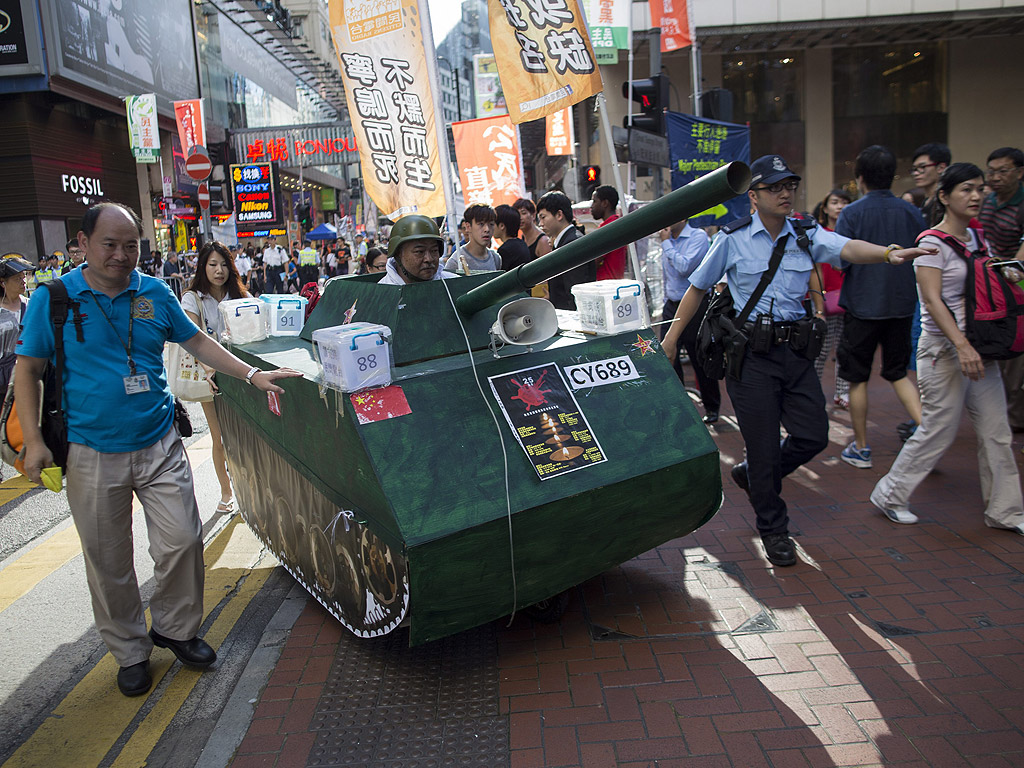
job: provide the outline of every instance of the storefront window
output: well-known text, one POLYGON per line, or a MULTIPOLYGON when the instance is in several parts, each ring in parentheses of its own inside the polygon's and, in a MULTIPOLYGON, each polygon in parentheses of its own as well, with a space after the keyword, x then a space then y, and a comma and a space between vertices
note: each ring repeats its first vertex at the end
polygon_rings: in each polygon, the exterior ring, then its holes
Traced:
POLYGON ((893 191, 904 191, 913 185, 909 172, 913 150, 926 142, 947 142, 948 128, 946 96, 947 90, 947 49, 944 41, 927 44, 838 48, 833 50, 833 86, 835 179, 838 183, 852 180, 854 161, 861 149, 872 144, 887 145, 897 156, 899 169, 893 191))
POLYGON ((767 154, 780 154, 795 172, 802 175, 805 152, 805 133, 803 109, 804 77, 804 62, 800 52, 777 52, 768 53, 745 53, 722 57, 723 86, 733 95, 733 114, 730 122, 751 124, 751 159, 767 154))

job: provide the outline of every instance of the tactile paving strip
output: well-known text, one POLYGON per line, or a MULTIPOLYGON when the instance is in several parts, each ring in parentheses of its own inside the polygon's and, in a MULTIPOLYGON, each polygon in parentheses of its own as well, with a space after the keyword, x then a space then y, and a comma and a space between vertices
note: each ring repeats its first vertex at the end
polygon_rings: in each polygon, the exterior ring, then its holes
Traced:
POLYGON ((312 722, 317 735, 306 766, 314 767, 446 768, 453 765, 471 768, 502 768, 510 765, 508 718, 499 714, 496 634, 493 626, 485 626, 417 648, 409 648, 407 632, 402 630, 378 639, 343 638, 312 722))

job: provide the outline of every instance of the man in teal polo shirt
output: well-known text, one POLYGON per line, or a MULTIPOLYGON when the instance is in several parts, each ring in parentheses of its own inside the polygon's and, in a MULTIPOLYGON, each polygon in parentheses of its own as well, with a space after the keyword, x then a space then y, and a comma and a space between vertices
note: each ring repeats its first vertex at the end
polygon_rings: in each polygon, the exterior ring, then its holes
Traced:
MULTIPOLYGON (((174 407, 163 366, 162 354, 165 341, 180 343, 203 363, 267 391, 282 392, 275 380, 300 374, 285 368, 267 372, 247 365, 204 334, 187 317, 165 283, 136 270, 143 224, 134 212, 119 204, 101 203, 86 212, 78 238, 87 262, 63 276, 72 310, 64 333, 65 357, 63 390, 69 441, 66 493, 81 540, 95 619, 101 637, 120 666, 117 684, 126 696, 143 695, 151 686, 148 660, 154 644, 170 649, 182 663, 204 668, 216 660, 216 652, 197 635, 203 616, 203 570, 202 530, 189 463, 174 425, 174 407), (144 611, 134 569, 132 539, 132 492, 142 501, 150 538, 156 585, 150 604, 153 626, 147 635, 144 611)), ((54 337, 50 317, 50 291, 41 288, 32 296, 17 349, 15 396, 26 413, 38 411, 40 384, 46 363, 54 357, 54 337)), ((54 463, 37 427, 25 422, 25 474, 39 484, 41 469, 54 463)))

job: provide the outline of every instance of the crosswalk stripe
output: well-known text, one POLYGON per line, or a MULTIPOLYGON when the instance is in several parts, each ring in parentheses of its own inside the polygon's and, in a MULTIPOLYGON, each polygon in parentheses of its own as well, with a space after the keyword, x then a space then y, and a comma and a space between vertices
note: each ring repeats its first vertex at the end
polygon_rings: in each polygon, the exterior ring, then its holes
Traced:
MULTIPOLYGON (((108 653, 54 709, 50 716, 19 748, 2 768, 62 768, 85 768, 100 764, 137 717, 150 696, 127 698, 120 694, 115 683, 117 663, 108 653)), ((205 637, 215 648, 219 647, 246 607, 268 578, 276 563, 272 558, 266 564, 255 567, 263 555, 262 545, 236 516, 208 546, 204 604, 212 608, 228 600, 205 637)), ((115 764, 121 766, 141 766, 197 682, 200 672, 182 666, 129 739, 115 764)), ((151 662, 151 673, 155 690, 175 660, 169 651, 156 649, 151 662)))

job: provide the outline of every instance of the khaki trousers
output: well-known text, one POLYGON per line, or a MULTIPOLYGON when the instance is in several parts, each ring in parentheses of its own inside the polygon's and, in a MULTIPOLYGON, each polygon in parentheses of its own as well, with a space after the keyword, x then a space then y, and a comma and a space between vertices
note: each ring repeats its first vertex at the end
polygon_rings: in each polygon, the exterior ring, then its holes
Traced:
POLYGON ((985 363, 983 380, 971 381, 962 374, 955 348, 944 336, 923 333, 920 338, 917 356, 918 381, 921 394, 922 424, 904 445, 889 471, 876 485, 871 495, 872 503, 896 510, 906 510, 912 493, 931 471, 954 440, 965 406, 977 436, 980 480, 986 523, 996 527, 1012 527, 1024 522, 1024 507, 1019 477, 1011 443, 1012 438, 1006 412, 1006 402, 998 365, 994 362, 985 363))
POLYGON ((96 625, 102 639, 120 666, 129 666, 149 659, 153 645, 149 638, 134 565, 132 526, 132 491, 142 502, 148 532, 156 586, 150 602, 153 628, 162 635, 175 640, 187 640, 197 635, 203 614, 202 598, 204 578, 202 528, 193 488, 192 473, 181 440, 173 427, 160 441, 144 449, 125 453, 100 453, 84 445, 72 443, 69 450, 67 490, 72 515, 81 539, 96 625))

